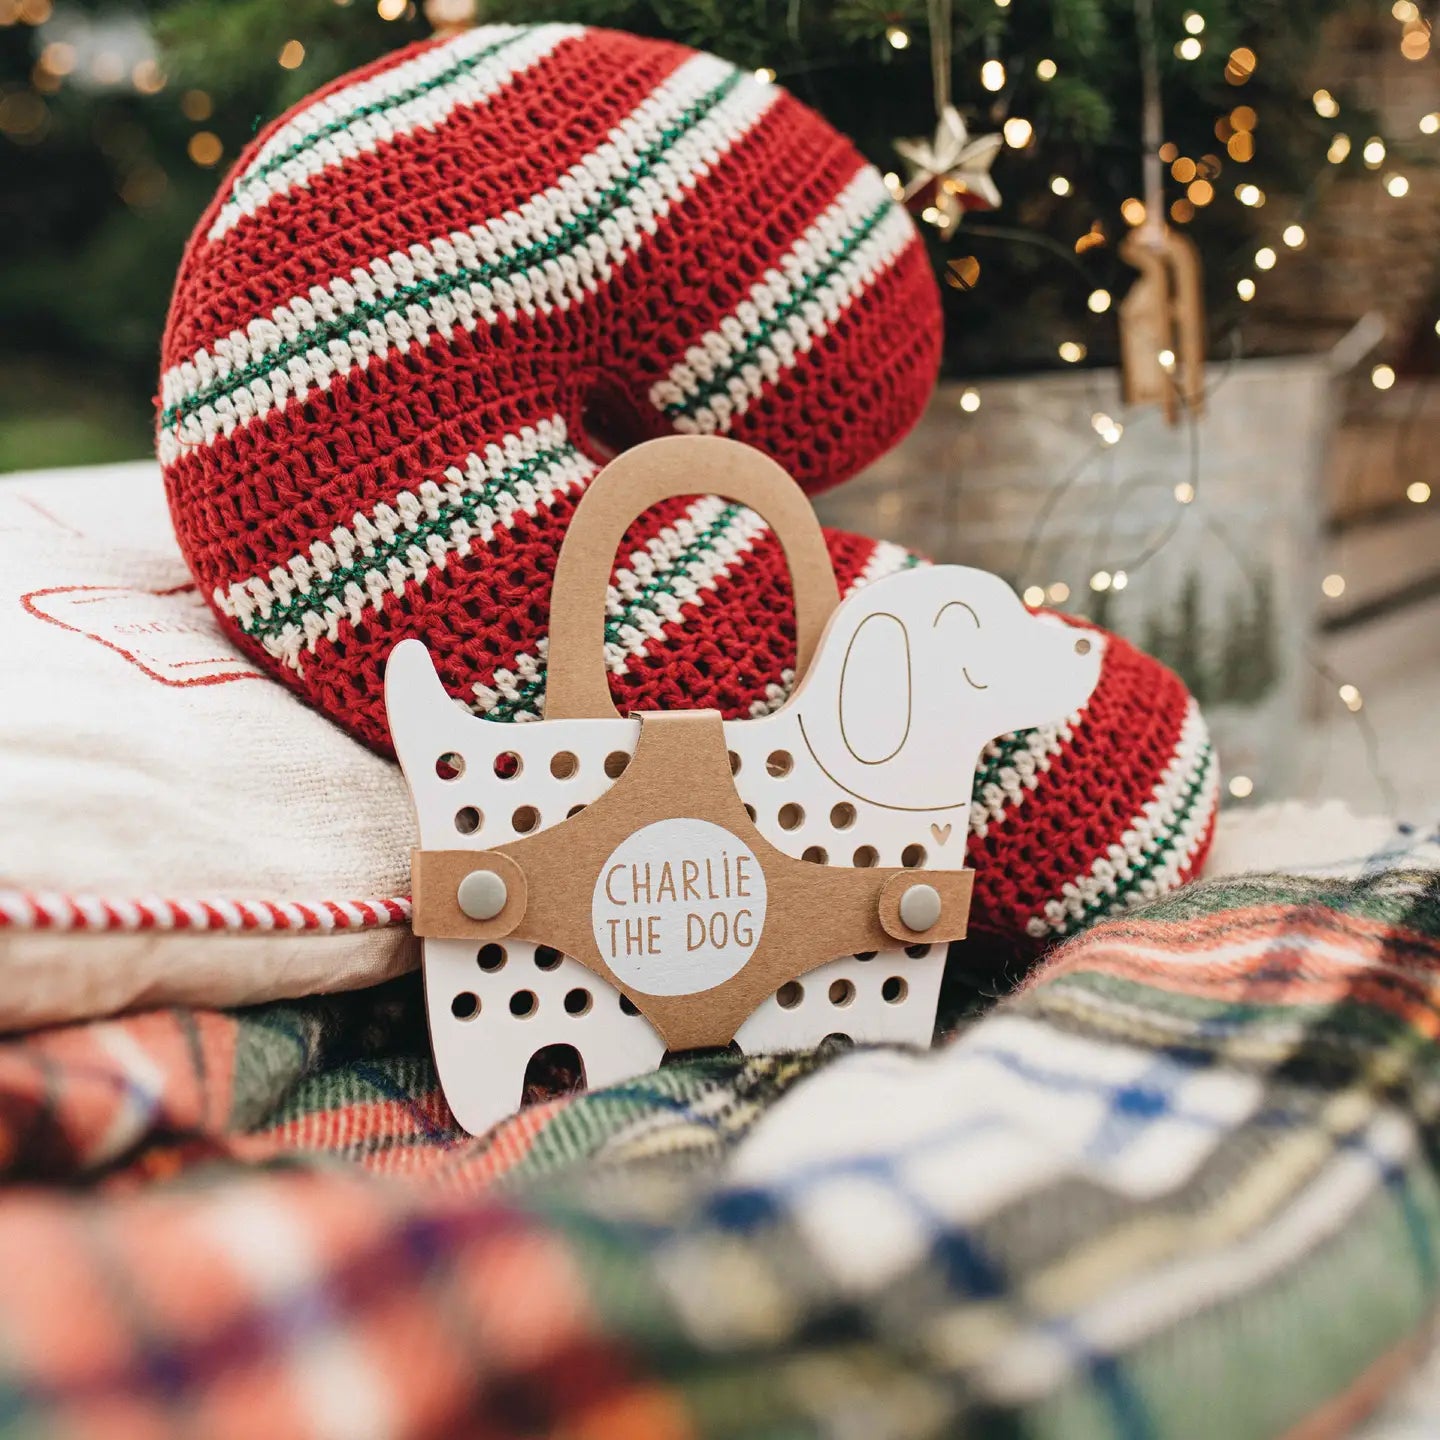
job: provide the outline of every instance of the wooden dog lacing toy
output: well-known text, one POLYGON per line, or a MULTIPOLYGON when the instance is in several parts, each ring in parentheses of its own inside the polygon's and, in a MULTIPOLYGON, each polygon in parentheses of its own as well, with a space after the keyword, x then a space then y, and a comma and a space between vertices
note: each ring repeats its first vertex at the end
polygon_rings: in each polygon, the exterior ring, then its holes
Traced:
POLYGON ((555 566, 544 721, 505 725, 472 716, 445 693, 421 641, 405 640, 390 655, 385 679, 388 722, 418 813, 421 846, 412 856, 416 933, 422 937, 428 1014, 441 1085, 460 1123, 478 1133, 516 1108, 530 1058, 548 1044, 573 1045, 592 1089, 653 1069, 667 1050, 736 1042, 747 1052, 809 1047, 837 1031, 859 1042, 930 1043, 948 941, 964 937, 972 874, 964 869, 972 780, 981 749, 993 736, 1059 719, 1084 705, 1100 674, 1097 638, 1028 612, 1005 582, 979 569, 924 566, 882 579, 840 604, 822 534, 804 495, 775 462, 732 440, 684 435, 651 441, 621 455, 596 479, 580 503, 555 566), (632 519, 663 498, 709 492, 759 511, 782 541, 796 596, 797 682, 788 702, 766 717, 724 723, 716 711, 616 715, 601 649, 605 589, 618 545, 632 519))

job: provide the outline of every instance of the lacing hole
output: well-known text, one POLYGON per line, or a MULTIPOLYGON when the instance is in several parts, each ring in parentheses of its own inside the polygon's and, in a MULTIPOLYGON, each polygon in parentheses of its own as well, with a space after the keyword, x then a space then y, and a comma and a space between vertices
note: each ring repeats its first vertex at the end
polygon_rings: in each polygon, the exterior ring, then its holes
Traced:
POLYGON ((497 755, 493 763, 493 771, 497 778, 506 779, 515 779, 520 775, 523 769, 523 759, 517 752, 507 751, 497 755))
POLYGON ((546 972, 553 970, 558 966, 563 958, 561 952, 553 947, 543 945, 536 948, 534 956, 534 962, 537 968, 546 972))
POLYGON ((884 1001, 891 1004, 898 1004, 904 1001, 908 993, 908 984, 903 978, 896 976, 886 978, 882 985, 881 992, 884 1001))
POLYGON ((613 751, 606 756, 603 765, 605 774, 612 779, 617 779, 623 774, 629 763, 631 757, 624 751, 613 751))
POLYGON ((745 804, 744 808, 747 815, 751 822, 755 823, 758 817, 756 809, 751 805, 745 804))
POLYGON ((798 828, 804 823, 805 815, 803 808, 798 804, 791 802, 782 806, 779 812, 778 818, 781 828, 787 831, 792 831, 798 828))
POLYGON ((563 1001, 566 1012, 573 1016, 580 1016, 588 1013, 592 1005, 592 997, 588 990, 581 988, 576 988, 568 991, 563 1001))
POLYGON ((742 762, 741 758, 735 751, 729 751, 728 754, 729 765, 732 776, 740 772, 742 762))
POLYGON ((561 751, 552 757, 549 768, 553 777, 561 780, 568 779, 574 776, 578 770, 579 764, 577 757, 571 752, 561 751))
POLYGON ((619 998, 619 1006, 622 1012, 627 1015, 634 1016, 640 1013, 638 1007, 626 996, 622 994, 619 998))
POLYGON ((837 979, 829 986, 828 997, 832 1005, 839 1007, 847 1006, 853 1002, 856 993, 854 984, 846 979, 837 979))
POLYGON ((827 865, 829 860, 828 853, 822 846, 809 846, 802 853, 802 860, 821 865, 827 865))
POLYGON ((925 864, 928 857, 925 847, 919 844, 911 844, 902 851, 901 859, 902 865, 906 868, 922 868, 925 864))
POLYGON ((857 953, 852 957, 856 960, 862 962, 873 960, 878 952, 861 952, 857 953))
POLYGON ((788 751, 778 750, 773 752, 767 757, 766 764, 767 773, 774 778, 782 778, 788 775, 793 767, 793 758, 788 751))
POLYGON ((466 806, 457 811, 454 818, 454 822, 457 832, 466 835, 474 834, 480 829, 483 819, 481 812, 475 806, 466 806))
POLYGON ((776 992, 776 1000, 780 1008, 788 1010, 796 1008, 802 1001, 804 996, 804 989, 799 981, 789 981, 776 992))
POLYGON ((905 952, 908 957, 917 959, 922 958, 929 954, 932 947, 928 944, 918 944, 905 947, 905 952))
POLYGON ((535 994, 529 990, 519 990, 510 997, 509 1006, 510 1012, 518 1018, 528 1018, 536 1012, 538 1004, 535 994))
POLYGON ((480 1012, 481 1007, 479 998, 472 992, 465 991, 458 994, 452 999, 451 1008, 452 1015, 458 1020, 465 1021, 474 1019, 480 1012))
POLYGON ((841 802, 833 807, 830 813, 830 822, 833 828, 840 830, 849 829, 856 821, 856 811, 854 806, 847 802, 841 802))
POLYGON ((878 863, 878 852, 873 846, 865 845, 856 849, 853 856, 853 865, 858 868, 872 868, 878 863))
POLYGON ((445 752, 437 758, 435 766, 437 776, 443 780, 453 780, 459 778, 464 774, 465 764, 463 757, 457 752, 445 752))
POLYGON ((534 830, 540 822, 540 816, 538 810, 533 806, 527 806, 518 807, 513 813, 511 821, 513 829, 519 834, 526 834, 534 830))
POLYGON ((573 805, 567 812, 567 818, 572 818, 580 813, 587 807, 584 803, 573 805))
POLYGON ((479 951, 477 957, 477 962, 481 970, 488 973, 498 972, 506 963, 507 953, 504 947, 497 943, 492 942, 483 946, 479 951))

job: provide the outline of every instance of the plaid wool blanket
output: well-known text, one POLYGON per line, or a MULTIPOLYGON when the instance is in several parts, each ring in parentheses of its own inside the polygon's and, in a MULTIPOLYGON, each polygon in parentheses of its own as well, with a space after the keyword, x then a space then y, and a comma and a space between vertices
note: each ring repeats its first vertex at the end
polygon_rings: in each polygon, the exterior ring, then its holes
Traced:
POLYGON ((957 946, 947 1036, 931 1054, 833 1049, 791 1057, 696 1056, 602 1094, 543 1098, 481 1140, 458 1133, 435 1086, 415 977, 355 995, 234 1012, 167 1011, 35 1033, 0 1046, 0 1436, 567 1437, 578 1440, 1002 1437, 1316 1437, 1368 1427, 1375 1440, 1436 1433, 1440 1359, 1424 1355, 1440 1276, 1440 837, 1411 835, 1337 870, 1204 882, 1074 939, 993 1004, 957 946))

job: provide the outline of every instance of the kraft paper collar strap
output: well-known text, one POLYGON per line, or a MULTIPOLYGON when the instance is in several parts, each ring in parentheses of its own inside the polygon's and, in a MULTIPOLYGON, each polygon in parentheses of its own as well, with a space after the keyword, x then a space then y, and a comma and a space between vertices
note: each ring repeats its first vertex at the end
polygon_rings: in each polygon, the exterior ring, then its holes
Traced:
MULTIPOLYGON (((626 995, 673 1050, 726 1045, 756 1006, 788 982, 843 955, 960 939, 965 935, 974 872, 831 868, 789 857, 768 842, 751 821, 733 785, 720 715, 713 711, 642 715, 640 739, 627 770, 603 796, 558 826, 490 850, 413 851, 414 929, 422 937, 471 939, 483 943, 511 936, 561 950, 626 995), (671 862, 672 894, 731 902, 724 923, 743 923, 754 947, 742 967, 719 983, 684 993, 653 993, 628 982, 609 965, 618 944, 646 945, 644 906, 664 882, 666 860, 671 862), (633 938, 597 921, 594 906, 618 850, 644 827, 678 819, 717 826, 734 839, 734 863, 704 874, 684 870, 684 856, 657 853, 642 883, 632 879, 633 938), (497 877, 470 883, 462 910, 462 882, 472 875, 497 877)), ((666 959, 656 952, 657 987, 673 984, 666 959)))

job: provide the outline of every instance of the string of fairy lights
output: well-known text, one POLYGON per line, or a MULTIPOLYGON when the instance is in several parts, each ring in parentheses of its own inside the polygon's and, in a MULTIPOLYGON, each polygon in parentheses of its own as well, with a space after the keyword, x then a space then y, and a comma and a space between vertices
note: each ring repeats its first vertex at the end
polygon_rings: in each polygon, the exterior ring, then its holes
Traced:
MULTIPOLYGON (((1173 486, 1177 515, 1140 557, 1125 564, 1097 564, 1089 576, 1089 589, 1096 593, 1124 591, 1136 571, 1158 555, 1179 530, 1180 518, 1198 499, 1201 473, 1198 418, 1188 413, 1183 417, 1189 437, 1190 475, 1173 486)), ((1157 152, 1173 180, 1186 188, 1167 208, 1170 222, 1185 226, 1216 199, 1224 162, 1218 154, 1184 155, 1173 141, 1164 143, 1157 152)), ((1097 439, 1042 500, 1022 553, 1021 574, 1031 571, 1047 526, 1063 497, 1098 457, 1121 442, 1125 424, 1097 408, 1090 420, 1097 439)), ((1378 739, 1367 717, 1359 686, 1336 677, 1312 647, 1303 656, 1360 728, 1373 781, 1392 809, 1396 792, 1378 765, 1378 739)), ((1261 277, 1277 269, 1285 253, 1305 249, 1310 237, 1299 217, 1280 225, 1277 243, 1267 240, 1256 247, 1246 272, 1235 279, 1235 291, 1242 304, 1256 300, 1261 277)), ((1255 158, 1260 117, 1255 106, 1242 102, 1216 118, 1214 132, 1229 160, 1243 166, 1255 158)), ((1393 160, 1384 137, 1371 134, 1364 141, 1360 156, 1367 171, 1378 172, 1384 194, 1394 202, 1410 195, 1410 178, 1393 160)), ((1407 61, 1421 61, 1430 54, 1431 29, 1412 0, 1395 0, 1391 14, 1401 28, 1399 51, 1407 61)), ((1188 10, 1180 17, 1184 33, 1174 40, 1173 53, 1180 61, 1195 62, 1205 53, 1206 18, 1197 10, 1188 10)), ((1238 89, 1250 83, 1261 61, 1254 48, 1241 45, 1228 52, 1224 69, 1225 82, 1238 89)), ((1062 605, 1072 600, 1071 587, 1064 580, 1024 584, 1025 603, 1062 605)), ((1011 114, 1000 127, 1004 146, 1025 151, 1035 140, 1035 127, 1029 119, 1011 114)), ((1003 61, 991 57, 983 61, 978 79, 986 92, 1003 91, 1009 77, 1003 61)), ((1330 89, 1317 88, 1310 98, 1318 118, 1341 121, 1343 104, 1330 89)), ((1263 209, 1269 198, 1259 184, 1243 179, 1233 186, 1234 199, 1250 210, 1263 209)), ((1355 141, 1345 129, 1333 131, 1325 153, 1331 167, 1348 161, 1355 141)), ((1068 366, 1081 363, 1089 353, 1082 339, 1070 335, 1057 342, 1057 357, 1068 366)), ((1146 224, 1148 208, 1138 195, 1120 202, 1120 218, 1133 229, 1146 224)), ((1073 242, 1076 257, 1108 242, 1102 223, 1095 221, 1073 242)), ((1397 379, 1393 365, 1379 360, 1371 366, 1369 381, 1378 392, 1392 389, 1397 379)), ((1113 298, 1107 289, 1095 285, 1087 295, 1087 309, 1097 317, 1111 311, 1113 298)), ((1320 587, 1325 600, 1336 601, 1347 591, 1346 577, 1338 571, 1325 574, 1320 587)), ((1220 527, 1207 517, 1206 527, 1224 546, 1252 586, 1256 581, 1220 527)), ((1419 506, 1430 502, 1433 492, 1429 482, 1418 478, 1406 485, 1406 500, 1419 506)), ((960 392, 959 409, 973 415, 983 404, 981 389, 970 385, 960 392)), ((1236 773, 1228 782, 1231 795, 1243 800, 1255 791, 1252 777, 1236 773)), ((908 50, 914 37, 898 23, 886 31, 886 41, 897 50, 908 50)), ((947 235, 954 230, 938 207, 926 207, 918 217, 947 235)), ((1421 136, 1440 134, 1440 111, 1427 110, 1416 121, 1421 136)), ((1049 181, 1051 193, 1064 198, 1074 190, 1071 178, 1057 172, 1049 181)), ((1047 82, 1059 74, 1055 61, 1043 58, 1035 67, 1036 78, 1047 82)), ((897 173, 885 177, 896 197, 906 193, 897 173)), ((976 275, 950 276, 957 288, 970 289, 976 275)), ((1161 367, 1173 371, 1174 354, 1161 351, 1161 367)), ((1011 0, 995 0, 1000 9, 1008 8, 1011 0)), ((978 268, 969 258, 957 264, 978 268)))
MULTIPOLYGON (((45 135, 47 98, 68 84, 159 97, 171 86, 143 20, 97 23, 50 0, 0 0, 0 27, 29 26, 38 34, 29 87, 0 92, 0 134, 20 143, 35 143, 45 135)), ((1021 114, 1006 115, 996 136, 971 139, 955 112, 950 136, 959 184, 949 190, 943 178, 933 202, 918 206, 918 218, 947 238, 968 232, 1047 246, 1064 259, 1086 287, 1086 311, 1098 319, 1116 308, 1112 292, 1089 278, 1084 257, 1111 242, 1104 220, 1094 217, 1068 248, 1047 235, 972 221, 969 202, 979 197, 982 209, 998 208, 1000 197, 989 177, 989 163, 1002 150, 1028 151, 1038 142, 1035 122, 1021 114)), ((1214 119, 1215 150, 1188 156, 1172 141, 1159 146, 1158 157, 1181 190, 1167 205, 1168 223, 1184 227, 1220 198, 1225 165, 1247 166, 1258 153, 1261 117, 1256 106, 1242 100, 1214 119)), ((1325 153, 1329 168, 1344 166, 1359 145, 1360 160, 1390 202, 1404 202, 1412 180, 1381 134, 1356 137, 1335 89, 1316 88, 1310 98, 1317 118, 1334 124, 1325 153)), ((1201 468, 1197 417, 1186 412, 1190 474, 1172 487, 1176 513, 1157 541, 1126 563, 1096 562, 1087 583, 1094 593, 1125 591, 1137 571, 1161 552, 1199 496, 1201 468)), ((1266 278, 1311 240, 1302 217, 1313 204, 1313 194, 1273 207, 1287 213, 1255 248, 1233 286, 1240 302, 1254 302, 1266 278)), ((1053 487, 1037 513, 1022 569, 1032 568, 1039 544, 1062 496, 1094 460, 1122 443, 1126 424, 1098 405, 1090 417, 1093 437, 1074 468, 1053 487)), ((174 101, 192 129, 185 148, 190 164, 211 170, 225 158, 225 145, 211 123, 215 102, 205 89, 179 88, 174 101)), ((930 0, 930 42, 942 131, 949 99, 951 25, 947 0, 930 0)), ((1430 56, 1432 30, 1413 0, 1395 0, 1390 12, 1399 29, 1399 53, 1410 62, 1430 56)), ((1165 38, 1178 62, 1196 63, 1210 51, 1205 14, 1191 8, 1180 16, 1179 33, 1165 38)), ((423 0, 424 17, 441 34, 462 29, 476 20, 477 0, 423 0)), ((167 180, 162 168, 139 165, 125 178, 120 195, 137 210, 157 202, 167 180)), ((978 65, 980 89, 1000 100, 1018 73, 1018 64, 989 53, 978 65)), ((1239 92, 1250 83, 1263 59, 1251 46, 1239 45, 1225 54, 1224 80, 1239 92)), ((338 7, 369 5, 387 23, 416 19, 416 0, 333 0, 338 7)), ((1064 605, 1074 598, 1066 581, 1027 582, 1020 578, 1026 603, 1064 605)), ((1338 680, 1310 657, 1346 710, 1361 721, 1365 701, 1355 684, 1338 680)), ((945 278, 961 291, 975 286, 980 266, 973 256, 949 259, 945 278)), ((1273 202, 1257 182, 1242 177, 1231 187, 1235 202, 1257 212, 1273 202)), ((307 61, 306 43, 293 35, 276 46, 275 64, 298 71, 307 61)), ((1066 366, 1080 365, 1089 355, 1083 336, 1071 334, 1057 340, 1056 357, 1066 366)), ((1119 203, 1119 219, 1134 230, 1149 219, 1146 202, 1136 194, 1119 203)), ((898 21, 884 28, 884 44, 906 52, 916 41, 910 29, 898 21)), ((1398 380, 1393 365, 1379 360, 1370 368, 1369 381, 1376 391, 1389 391, 1398 380)), ((969 384, 958 394, 960 411, 972 415, 983 406, 983 387, 969 384)), ((1332 602, 1346 594, 1347 577, 1334 571, 1320 581, 1323 597, 1332 602)), ((909 203, 915 184, 892 169, 884 177, 893 194, 909 203)), ((1420 137, 1440 136, 1440 110, 1430 109, 1415 121, 1420 137)), ((1433 499, 1430 482, 1416 478, 1406 488, 1407 501, 1422 506, 1433 499)), ((1046 85, 1061 74, 1057 61, 1043 56, 1032 65, 1035 78, 1046 85)), ((1047 181, 1051 194, 1063 198, 1075 193, 1075 179, 1057 171, 1047 181)), ((1237 799, 1252 793, 1254 781, 1240 774, 1228 782, 1237 799)), ((763 83, 776 81, 776 69, 766 66, 754 72, 763 83)), ((1162 350, 1161 367, 1173 371, 1175 356, 1162 350)), ((938 152, 945 137, 938 130, 933 149, 938 152)), ((1366 745, 1373 752, 1374 736, 1367 726, 1366 745)), ((1003 12, 1014 0, 993 0, 1003 12)))

